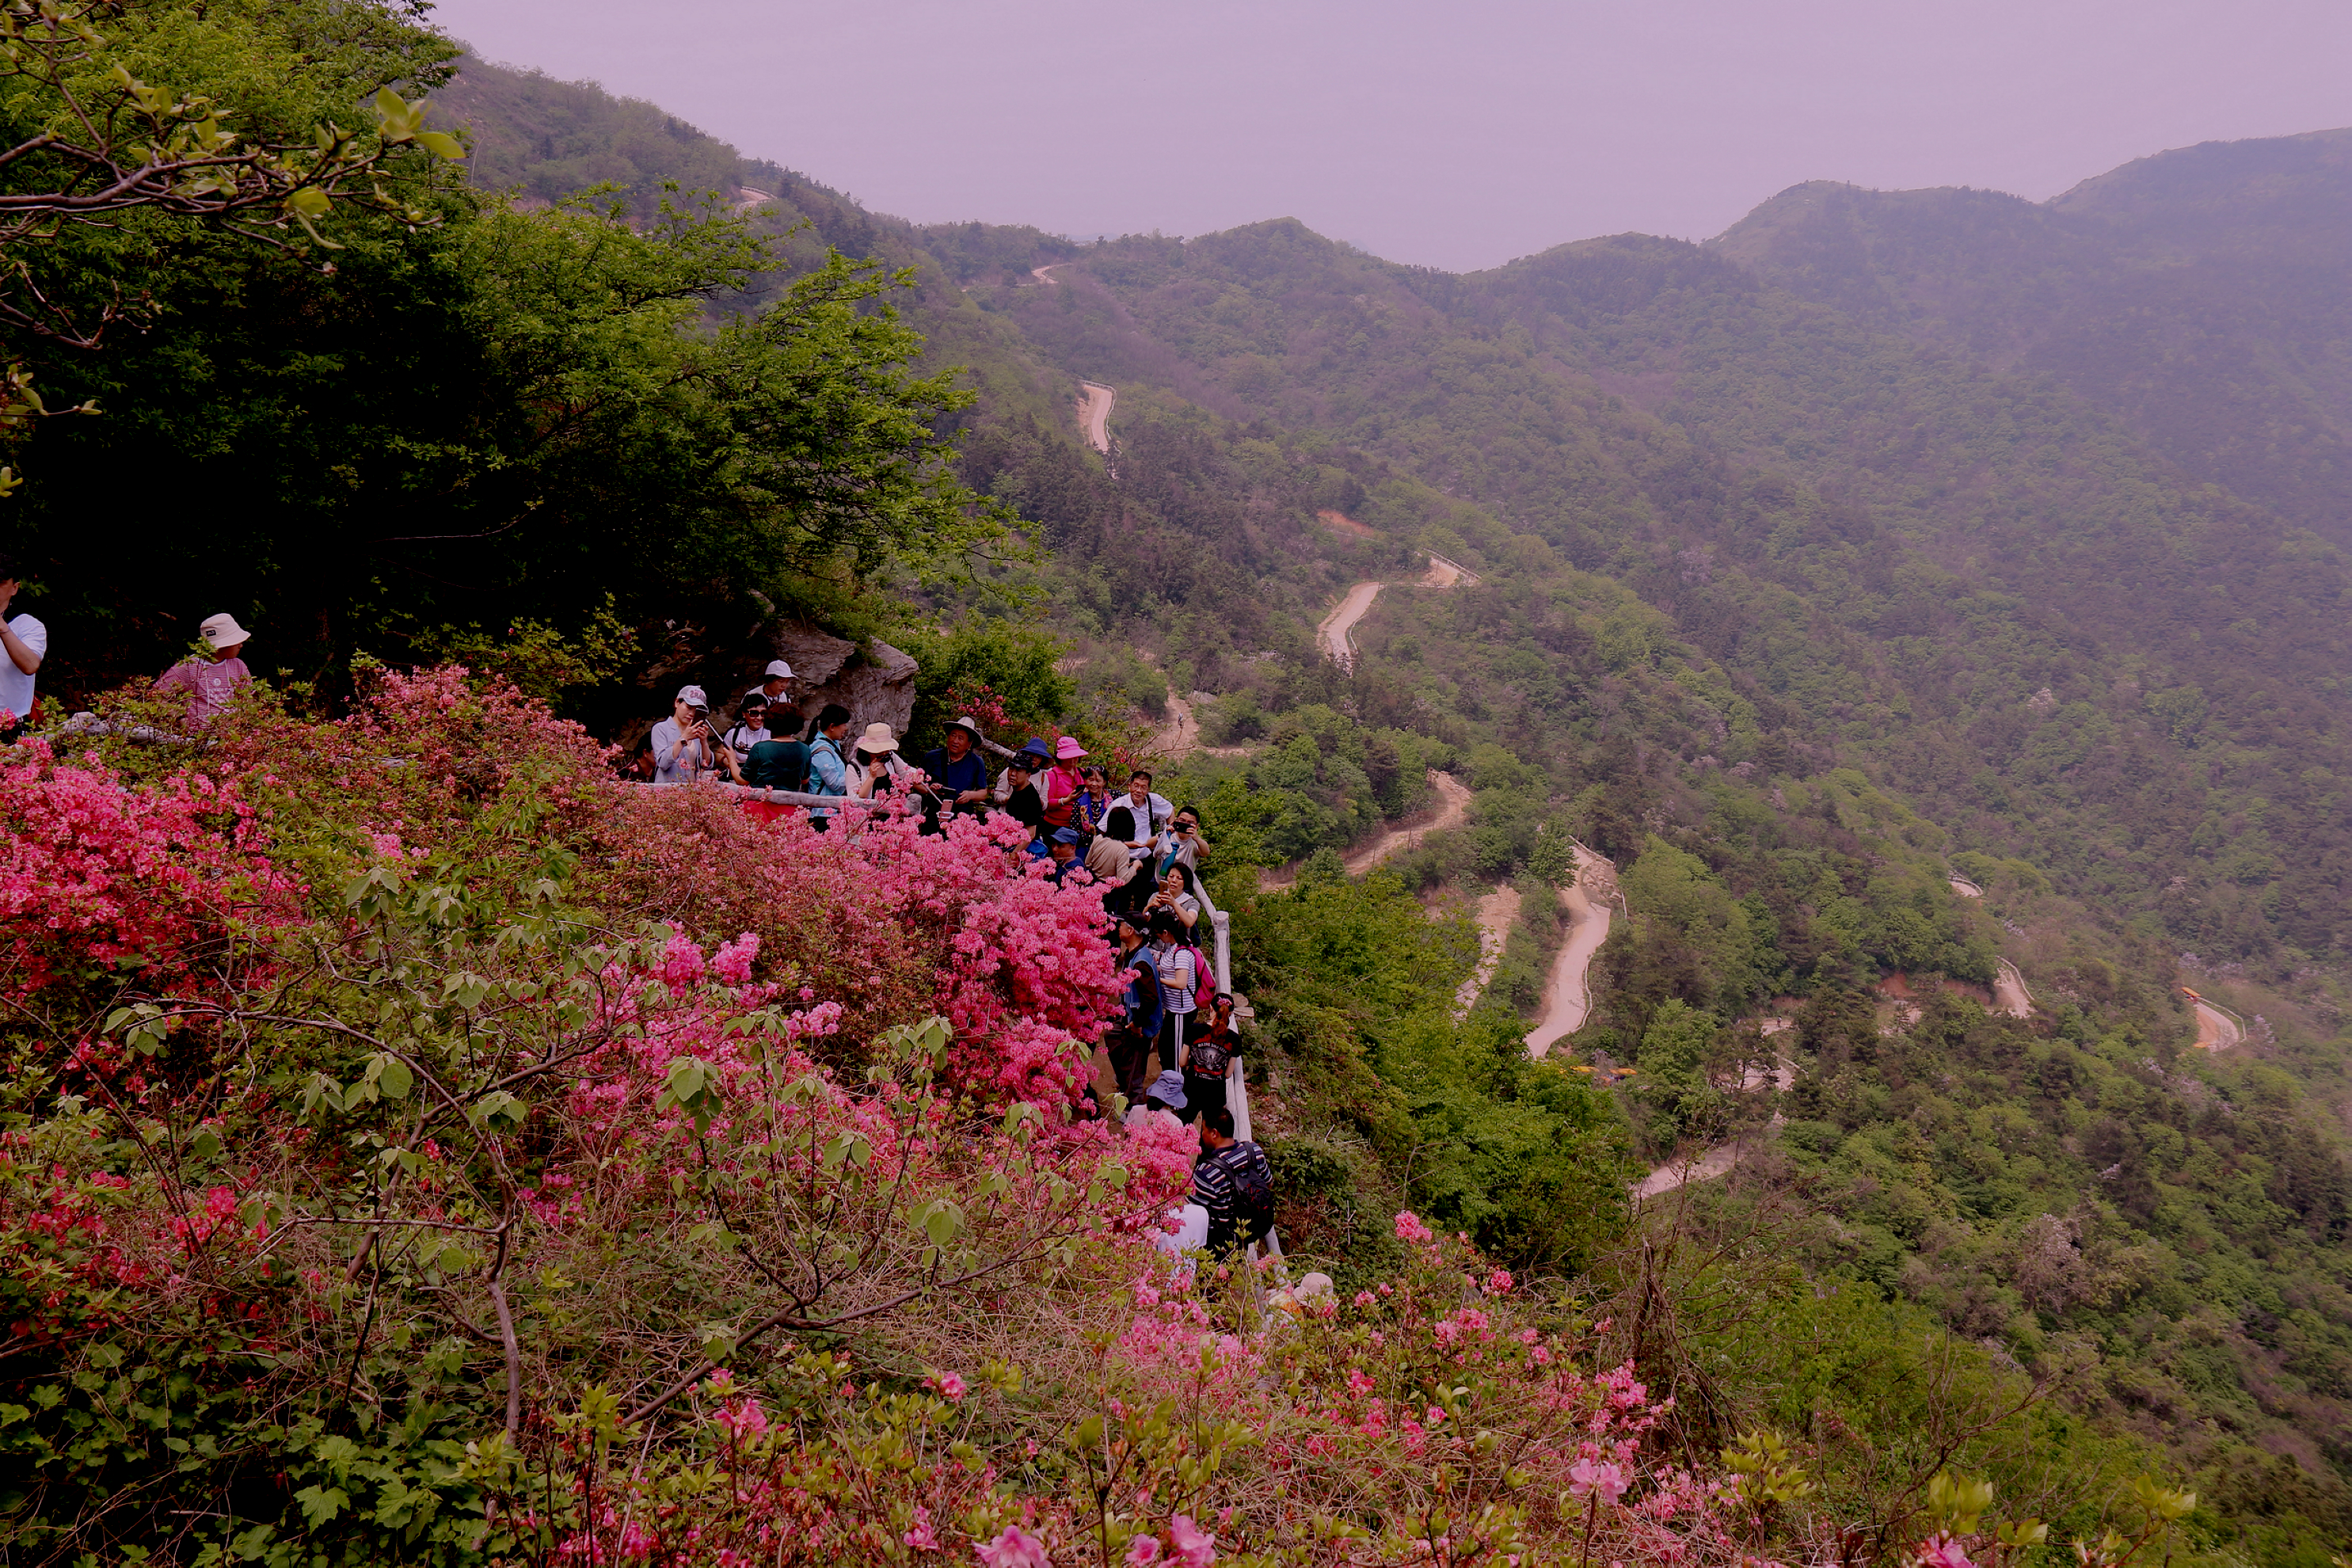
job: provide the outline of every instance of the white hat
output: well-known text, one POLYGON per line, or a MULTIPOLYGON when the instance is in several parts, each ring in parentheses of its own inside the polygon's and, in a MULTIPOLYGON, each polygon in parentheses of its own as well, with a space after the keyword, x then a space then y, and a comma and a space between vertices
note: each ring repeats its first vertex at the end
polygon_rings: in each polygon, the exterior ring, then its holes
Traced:
POLYGON ((237 624, 233 616, 225 613, 208 617, 201 623, 200 632, 207 646, 215 649, 240 645, 248 640, 249 635, 237 624))
POLYGON ((769 678, 794 679, 793 670, 789 663, 782 659, 777 659, 770 662, 767 666, 764 673, 769 678))
POLYGON ((869 723, 856 746, 872 755, 897 752, 898 742, 888 723, 879 721, 869 723))
POLYGON ((705 692, 699 685, 687 685, 678 691, 677 700, 691 707, 707 707, 708 703, 705 692))

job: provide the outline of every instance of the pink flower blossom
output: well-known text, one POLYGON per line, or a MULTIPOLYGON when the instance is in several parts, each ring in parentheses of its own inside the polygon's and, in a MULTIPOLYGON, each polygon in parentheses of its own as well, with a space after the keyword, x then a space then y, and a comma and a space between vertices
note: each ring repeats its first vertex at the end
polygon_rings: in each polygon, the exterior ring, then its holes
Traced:
POLYGON ((958 1401, 963 1398, 968 1390, 968 1385, 961 1376, 952 1373, 934 1373, 929 1380, 930 1386, 943 1397, 950 1401, 958 1401))
POLYGON ((1168 1533, 1172 1549, 1169 1561, 1178 1568, 1208 1568, 1216 1559, 1214 1537, 1201 1531, 1189 1516, 1179 1514, 1171 1519, 1168 1533))
POLYGON ((1580 1496, 1597 1493, 1604 1503, 1613 1506, 1627 1488, 1628 1482, 1623 1471, 1616 1463, 1588 1459, 1579 1459, 1570 1468, 1570 1476, 1572 1491, 1580 1496))
POLYGON ((1161 1544, 1156 1536, 1144 1534, 1136 1536, 1131 1542, 1123 1560, 1129 1568, 1144 1568, 1160 1561, 1161 1554, 1161 1544))
POLYGON ((1359 1396, 1370 1394, 1375 1386, 1374 1381, 1360 1370, 1350 1370, 1347 1376, 1347 1384, 1352 1394, 1359 1396))
POLYGON ((1921 1543, 1916 1550, 1916 1562, 1919 1568, 1974 1568, 1971 1561, 1956 1538, 1948 1534, 1941 1534, 1921 1543))
POLYGON ((1399 1239, 1415 1243, 1425 1243, 1434 1240, 1434 1234, 1411 1211, 1400 1211, 1394 1218, 1395 1233, 1399 1239))
POLYGON ((915 1508, 913 1527, 903 1534, 902 1541, 907 1546, 917 1551, 934 1552, 942 1550, 932 1529, 929 1508, 919 1505, 915 1508))
POLYGON ((974 1550, 986 1568, 1052 1568, 1044 1542, 1017 1525, 1008 1525, 992 1542, 975 1544, 974 1550))
POLYGON ((1490 1271, 1486 1278, 1483 1288, 1488 1295, 1501 1295, 1508 1292, 1513 1287, 1513 1277, 1509 1270, 1497 1268, 1490 1271))

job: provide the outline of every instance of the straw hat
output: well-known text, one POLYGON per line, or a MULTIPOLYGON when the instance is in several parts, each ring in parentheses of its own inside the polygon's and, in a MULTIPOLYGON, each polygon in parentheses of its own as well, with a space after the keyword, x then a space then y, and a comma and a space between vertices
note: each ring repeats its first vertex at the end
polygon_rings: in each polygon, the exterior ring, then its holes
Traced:
POLYGON ((870 754, 895 752, 898 749, 898 743, 890 725, 879 721, 869 723, 857 743, 857 748, 870 754))
POLYGON ((950 722, 948 729, 960 729, 968 732, 976 742, 985 739, 976 721, 970 714, 960 716, 950 722))

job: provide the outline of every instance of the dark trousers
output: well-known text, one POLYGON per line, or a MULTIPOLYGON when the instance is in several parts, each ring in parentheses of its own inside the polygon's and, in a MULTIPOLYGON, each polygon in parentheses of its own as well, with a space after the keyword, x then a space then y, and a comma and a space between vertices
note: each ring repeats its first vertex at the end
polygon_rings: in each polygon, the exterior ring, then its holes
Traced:
POLYGON ((1140 1101, 1149 1081, 1149 1062, 1152 1050, 1152 1039, 1133 1029, 1120 1027, 1109 1031, 1104 1038, 1114 1079, 1118 1090, 1131 1101, 1140 1101))
POLYGON ((1201 1118, 1209 1110, 1225 1109, 1228 1102, 1228 1083, 1223 1076, 1205 1077, 1186 1070, 1183 1080, 1187 1105, 1185 1110, 1178 1113, 1181 1120, 1190 1123, 1201 1118))

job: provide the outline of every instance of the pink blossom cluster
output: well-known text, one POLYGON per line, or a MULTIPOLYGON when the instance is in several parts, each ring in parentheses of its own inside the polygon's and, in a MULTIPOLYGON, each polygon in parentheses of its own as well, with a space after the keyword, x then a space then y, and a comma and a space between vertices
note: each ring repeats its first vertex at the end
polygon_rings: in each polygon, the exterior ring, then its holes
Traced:
POLYGON ((266 858, 267 837, 255 807, 237 785, 193 770, 132 787, 100 764, 57 763, 46 742, 35 739, 16 749, 0 768, 0 995, 24 1000, 56 979, 97 965, 152 985, 175 984, 198 971, 207 952, 218 957, 236 922, 282 923, 296 917, 300 884, 266 858))

